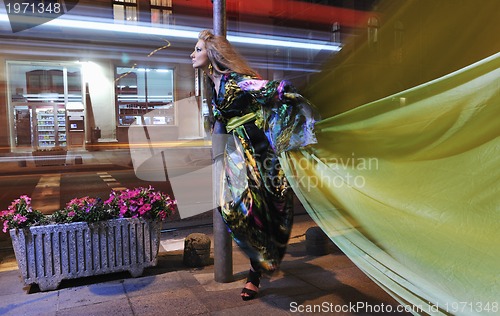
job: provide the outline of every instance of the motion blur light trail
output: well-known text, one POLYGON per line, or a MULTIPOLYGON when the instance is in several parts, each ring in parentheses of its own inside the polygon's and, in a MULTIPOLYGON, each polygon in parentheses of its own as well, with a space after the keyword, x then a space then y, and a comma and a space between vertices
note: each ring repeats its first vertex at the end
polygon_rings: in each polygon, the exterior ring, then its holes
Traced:
MULTIPOLYGON (((103 32, 108 32, 129 33, 145 35, 153 35, 165 37, 172 37, 194 39, 198 38, 199 29, 191 29, 187 28, 183 29, 173 27, 168 29, 164 28, 152 27, 141 25, 116 24, 107 22, 78 20, 61 17, 42 24, 45 26, 92 30, 103 32)), ((338 51, 342 48, 339 45, 322 41, 281 37, 269 36, 257 36, 241 33, 237 33, 241 35, 226 35, 229 41, 234 42, 255 45, 271 46, 313 50, 338 51)), ((0 22, 8 21, 7 15, 1 13, 0 22)))

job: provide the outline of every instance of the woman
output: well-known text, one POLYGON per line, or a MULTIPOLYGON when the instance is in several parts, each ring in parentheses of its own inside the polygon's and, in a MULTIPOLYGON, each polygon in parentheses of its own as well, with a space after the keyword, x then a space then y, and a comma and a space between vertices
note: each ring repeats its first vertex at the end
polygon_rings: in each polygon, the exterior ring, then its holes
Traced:
POLYGON ((230 231, 233 238, 244 252, 249 256, 251 266, 246 284, 241 294, 243 300, 250 300, 256 297, 262 273, 272 273, 278 268, 285 252, 293 221, 293 196, 279 163, 279 156, 282 152, 298 148, 316 142, 313 130, 315 120, 310 106, 305 99, 294 91, 293 87, 285 82, 261 80, 257 72, 253 70, 224 37, 214 35, 210 30, 200 31, 199 39, 191 56, 194 68, 202 69, 210 80, 212 88, 213 133, 228 133, 228 139, 224 152, 223 188, 221 196, 221 214, 230 231))

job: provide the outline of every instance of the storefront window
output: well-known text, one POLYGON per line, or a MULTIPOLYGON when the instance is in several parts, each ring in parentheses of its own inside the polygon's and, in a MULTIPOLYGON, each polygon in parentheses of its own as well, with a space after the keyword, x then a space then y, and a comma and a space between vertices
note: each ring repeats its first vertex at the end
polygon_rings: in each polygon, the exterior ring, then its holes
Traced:
POLYGON ((10 107, 13 119, 11 124, 13 143, 18 148, 26 147, 27 149, 36 148, 44 149, 67 146, 66 109, 71 108, 79 108, 83 113, 83 103, 81 73, 79 66, 52 65, 41 63, 40 64, 12 62, 8 63, 10 107))
POLYGON ((137 125, 175 125, 175 112, 173 94, 173 71, 169 69, 136 68, 116 67, 116 89, 119 125, 124 127, 133 123, 137 125))

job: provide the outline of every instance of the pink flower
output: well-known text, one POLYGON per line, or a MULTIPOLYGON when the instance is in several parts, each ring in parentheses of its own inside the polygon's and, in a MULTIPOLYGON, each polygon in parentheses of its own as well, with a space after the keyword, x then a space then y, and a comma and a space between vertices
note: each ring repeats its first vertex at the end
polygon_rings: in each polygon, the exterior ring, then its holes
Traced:
POLYGON ((122 205, 120 208, 120 215, 123 217, 128 210, 128 207, 126 205, 122 205))
POLYGON ((159 212, 158 215, 160 219, 160 220, 164 220, 167 216, 167 213, 166 212, 162 210, 162 211, 159 212))
POLYGON ((7 232, 9 229, 16 228, 21 228, 28 227, 38 222, 42 219, 43 215, 41 212, 32 209, 31 204, 31 199, 26 195, 22 195, 17 199, 15 199, 7 209, 0 212, 0 219, 2 222, 2 228, 3 232, 7 232))
POLYGON ((8 208, 10 210, 15 210, 17 205, 19 205, 20 201, 20 199, 16 199, 18 200, 14 200, 8 208))
POLYGON ((170 215, 172 213, 175 202, 169 196, 155 190, 150 186, 147 188, 141 187, 133 189, 129 189, 122 191, 112 191, 109 198, 104 203, 119 212, 120 217, 145 217, 163 219, 170 215))
POLYGON ((111 196, 106 200, 105 199, 104 204, 111 204, 113 202, 114 198, 115 197, 111 196))
POLYGON ((129 199, 133 199, 141 192, 138 190, 135 190, 127 192, 127 194, 126 198, 129 199))
POLYGON ((13 220, 17 222, 19 224, 20 224, 26 221, 27 219, 27 217, 20 214, 15 214, 13 218, 13 220))
POLYGON ((151 204, 145 203, 147 204, 145 204, 139 208, 139 213, 141 216, 145 214, 146 213, 151 210, 151 204))
POLYGON ((27 204, 30 204, 31 200, 31 198, 27 195, 21 195, 20 198, 21 199, 25 200, 27 204))

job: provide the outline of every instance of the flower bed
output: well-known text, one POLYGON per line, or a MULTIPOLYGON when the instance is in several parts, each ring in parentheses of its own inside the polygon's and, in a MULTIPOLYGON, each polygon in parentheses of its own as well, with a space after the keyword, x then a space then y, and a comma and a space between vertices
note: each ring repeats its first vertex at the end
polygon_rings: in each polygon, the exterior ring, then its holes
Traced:
POLYGON ((14 201, 8 209, 0 213, 0 220, 3 220, 3 232, 10 232, 18 266, 25 284, 38 284, 42 291, 56 289, 61 280, 122 271, 129 271, 133 277, 142 275, 144 268, 156 265, 160 239, 161 222, 174 212, 176 202, 168 196, 149 187, 120 191, 112 191, 108 200, 104 201, 95 198, 85 197, 71 200, 64 209, 56 211, 51 215, 44 215, 31 207, 31 199, 25 195, 14 201))

